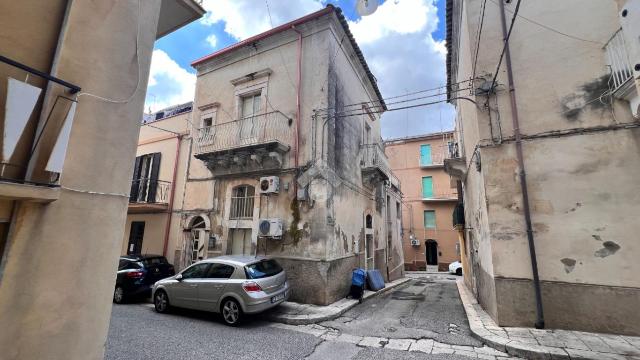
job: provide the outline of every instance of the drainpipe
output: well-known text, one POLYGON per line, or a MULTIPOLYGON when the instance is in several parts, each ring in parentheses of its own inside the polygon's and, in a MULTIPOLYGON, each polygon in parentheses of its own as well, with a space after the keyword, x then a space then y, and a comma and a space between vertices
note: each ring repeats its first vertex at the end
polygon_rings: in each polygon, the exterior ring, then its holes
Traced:
POLYGON ((505 56, 508 79, 508 86, 510 97, 510 104, 512 112, 512 118, 519 171, 519 177, 523 201, 524 215, 533 276, 536 306, 536 318, 535 327, 539 329, 544 328, 544 319, 539 276, 537 262, 530 210, 529 200, 527 188, 525 168, 520 131, 519 127, 518 110, 516 101, 509 45, 507 39, 507 28, 505 14, 504 1, 500 0, 501 17, 501 21, 505 50, 505 56))
MULTIPOLYGON (((291 29, 295 31, 298 35, 298 41, 297 78, 296 101, 296 120, 295 129, 294 150, 293 148, 294 156, 294 161, 297 177, 297 172, 299 165, 299 156, 298 152, 299 146, 299 132, 301 113, 301 91, 302 69, 301 65, 302 63, 302 34, 295 26, 291 26, 291 29)), ((294 195, 297 199, 297 178, 294 182, 294 195)))
POLYGON ((172 179, 171 189, 168 207, 168 217, 165 228, 164 240, 163 251, 163 256, 167 256, 168 245, 173 211, 173 205, 175 193, 176 184, 177 170, 179 159, 181 142, 183 135, 177 135, 176 138, 176 151, 172 179))

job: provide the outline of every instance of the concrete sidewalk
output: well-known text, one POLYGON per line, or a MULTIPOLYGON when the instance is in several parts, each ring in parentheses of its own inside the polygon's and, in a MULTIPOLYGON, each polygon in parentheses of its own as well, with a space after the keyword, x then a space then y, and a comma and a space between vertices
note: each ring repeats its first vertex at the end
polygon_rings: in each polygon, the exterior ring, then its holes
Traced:
POLYGON ((591 359, 595 360, 620 359, 640 359, 640 337, 626 336, 563 330, 552 330, 512 327, 499 327, 487 313, 481 307, 462 279, 458 279, 457 284, 461 299, 464 306, 473 336, 489 346, 514 356, 523 357, 527 359, 591 359))
MULTIPOLYGON (((326 306, 321 306, 309 304, 303 304, 292 302, 285 302, 271 311, 264 313, 265 318, 270 321, 294 325, 301 325, 312 324, 337 318, 358 304, 358 300, 345 298, 326 306)), ((366 290, 363 297, 363 301, 386 292, 411 280, 406 277, 385 284, 386 287, 376 292, 366 290)))

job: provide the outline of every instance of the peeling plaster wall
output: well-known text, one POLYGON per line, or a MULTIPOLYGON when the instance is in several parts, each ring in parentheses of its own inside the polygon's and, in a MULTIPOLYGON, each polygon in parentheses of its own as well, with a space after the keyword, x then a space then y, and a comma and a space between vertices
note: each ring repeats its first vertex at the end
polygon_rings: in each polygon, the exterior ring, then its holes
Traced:
MULTIPOLYGON (((637 318, 628 299, 638 299, 640 282, 633 274, 640 272, 636 259, 640 253, 635 237, 640 229, 636 220, 640 199, 636 180, 640 174, 640 133, 626 103, 602 94, 608 91, 608 73, 603 45, 620 26, 615 2, 570 0, 561 2, 523 2, 520 12, 533 19, 545 19, 545 24, 596 42, 580 41, 548 31, 527 21, 518 22, 510 40, 514 77, 529 195, 539 272, 542 282, 545 319, 550 327, 640 335, 637 318), (589 319, 596 308, 601 320, 589 319), (629 124, 632 128, 614 129, 618 124, 629 124), (584 130, 600 127, 597 131, 586 134, 584 130)), ((509 97, 505 88, 507 81, 504 63, 498 78, 498 95, 490 97, 491 125, 484 96, 474 96, 480 108, 459 101, 457 131, 463 141, 467 163, 471 157, 470 148, 480 143, 480 173, 472 163, 464 185, 465 212, 472 253, 478 251, 474 262, 474 280, 480 302, 501 326, 531 326, 535 315, 531 278, 531 266, 525 228, 509 97)), ((477 74, 492 73, 502 46, 498 6, 487 3, 477 74)), ((458 68, 460 80, 469 74, 468 63, 474 59, 468 48, 473 45, 480 1, 469 1, 463 22, 458 68)), ((513 10, 514 2, 505 7, 513 10)), ((507 22, 512 17, 507 10, 507 22)))

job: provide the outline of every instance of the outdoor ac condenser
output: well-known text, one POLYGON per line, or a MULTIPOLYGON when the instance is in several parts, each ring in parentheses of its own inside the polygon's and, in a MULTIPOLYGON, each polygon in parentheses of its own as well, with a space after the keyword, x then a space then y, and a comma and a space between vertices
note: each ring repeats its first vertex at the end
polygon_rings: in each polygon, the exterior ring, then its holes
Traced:
POLYGON ((259 223, 259 235, 263 237, 277 238, 281 238, 283 234, 283 223, 282 219, 277 219, 273 218, 271 219, 261 219, 259 223))

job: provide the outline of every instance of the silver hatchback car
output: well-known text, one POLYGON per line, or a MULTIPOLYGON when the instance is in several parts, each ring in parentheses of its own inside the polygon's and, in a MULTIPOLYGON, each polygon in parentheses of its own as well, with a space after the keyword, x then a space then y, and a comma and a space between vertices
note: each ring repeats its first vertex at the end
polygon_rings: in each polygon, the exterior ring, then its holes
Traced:
POLYGON ((285 271, 275 260, 263 257, 245 256, 223 256, 204 260, 190 266, 174 276, 156 282, 153 287, 152 294, 156 311, 160 313, 167 312, 171 306, 221 313, 224 321, 227 325, 237 325, 242 319, 243 315, 257 313, 276 306, 288 299, 290 293, 285 271))

